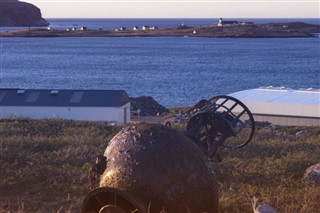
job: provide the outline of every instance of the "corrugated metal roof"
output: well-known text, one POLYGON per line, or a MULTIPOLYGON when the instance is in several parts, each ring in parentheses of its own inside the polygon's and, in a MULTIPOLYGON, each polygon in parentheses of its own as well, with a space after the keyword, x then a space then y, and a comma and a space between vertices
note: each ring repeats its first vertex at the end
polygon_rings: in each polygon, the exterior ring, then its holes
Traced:
POLYGON ((129 98, 127 94, 124 90, 59 90, 37 89, 0 89, 0 106, 73 106, 78 107, 82 106, 93 107, 117 107, 122 106, 129 102, 129 98))
POLYGON ((241 91, 233 93, 229 95, 232 96, 242 101, 261 102, 274 103, 297 104, 301 104, 320 105, 320 90, 312 89, 303 89, 297 90, 289 89, 281 87, 260 87, 260 88, 241 91))
POLYGON ((235 93, 229 94, 229 95, 238 99, 244 103, 250 110, 253 114, 274 115, 294 116, 303 117, 307 117, 320 118, 320 90, 312 89, 303 89, 297 90, 289 89, 281 87, 277 88, 273 87, 267 87, 265 88, 260 88, 241 91, 235 93))

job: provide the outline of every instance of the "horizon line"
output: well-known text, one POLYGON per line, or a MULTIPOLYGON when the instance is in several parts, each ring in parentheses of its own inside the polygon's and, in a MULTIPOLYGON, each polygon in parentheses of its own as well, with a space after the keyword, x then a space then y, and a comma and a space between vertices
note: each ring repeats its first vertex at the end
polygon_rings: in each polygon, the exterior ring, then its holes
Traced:
MULTIPOLYGON (((224 18, 222 17, 179 17, 165 17, 167 18, 159 17, 75 17, 77 18, 71 17, 43 17, 41 18, 48 19, 215 19, 224 18)), ((225 19, 319 19, 320 21, 320 17, 225 17, 225 19)))

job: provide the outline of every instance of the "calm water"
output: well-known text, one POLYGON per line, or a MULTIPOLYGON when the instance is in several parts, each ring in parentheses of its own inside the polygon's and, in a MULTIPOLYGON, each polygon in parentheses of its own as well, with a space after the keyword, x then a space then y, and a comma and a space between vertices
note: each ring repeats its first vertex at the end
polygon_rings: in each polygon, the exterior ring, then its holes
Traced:
MULTIPOLYGON (((320 87, 319 70, 319 39, 218 39, 196 38, 2 38, 1 43, 1 87, 41 88, 124 89, 132 96, 149 95, 154 97, 161 103, 167 106, 192 105, 202 98, 209 98, 214 95, 231 93, 239 90, 271 85, 295 88, 308 87, 320 87)), ((183 24, 193 26, 206 26, 217 23, 217 19, 49 19, 51 26, 57 29, 86 26, 90 29, 111 29, 147 25, 162 28, 173 27, 183 24)), ((235 19, 239 21, 251 21, 258 23, 301 21, 315 24, 319 24, 319 19, 235 19)), ((16 28, 2 28, 1 31, 11 30, 16 28)))
POLYGON ((283 86, 293 88, 320 88, 320 51, 319 38, 280 39, 238 39, 186 38, 166 37, 148 38, 134 37, 130 38, 1 38, 1 87, 18 88, 93 89, 125 89, 130 96, 152 95, 157 101, 166 106, 175 106, 192 105, 203 98, 209 98, 213 96, 261 86, 283 86))

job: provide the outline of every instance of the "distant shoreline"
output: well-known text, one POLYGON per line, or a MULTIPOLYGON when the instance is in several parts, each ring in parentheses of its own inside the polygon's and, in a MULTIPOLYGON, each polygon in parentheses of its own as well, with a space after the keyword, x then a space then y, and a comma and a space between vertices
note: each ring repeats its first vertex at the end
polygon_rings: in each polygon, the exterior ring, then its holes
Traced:
POLYGON ((158 29, 147 26, 144 30, 140 29, 132 29, 120 28, 116 30, 91 30, 86 27, 82 27, 82 29, 70 28, 72 29, 57 30, 53 28, 45 29, 37 29, 24 30, 1 32, 0 37, 197 37, 220 38, 291 38, 312 37, 316 37, 312 34, 320 33, 320 25, 310 24, 299 22, 277 23, 261 24, 245 23, 232 26, 220 26, 214 25, 209 27, 207 26, 203 27, 201 26, 195 27, 183 25, 173 28, 168 28, 158 29))

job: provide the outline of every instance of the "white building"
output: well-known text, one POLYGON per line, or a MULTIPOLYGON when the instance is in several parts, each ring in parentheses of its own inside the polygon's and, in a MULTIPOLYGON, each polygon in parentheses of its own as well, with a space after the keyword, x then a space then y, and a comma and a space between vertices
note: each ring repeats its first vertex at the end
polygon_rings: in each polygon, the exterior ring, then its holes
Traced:
POLYGON ((235 26, 239 24, 237 21, 224 21, 221 17, 219 20, 219 23, 216 25, 221 27, 224 26, 235 26))
POLYGON ((250 110, 253 114, 256 121, 266 121, 277 125, 296 126, 320 126, 320 89, 306 89, 294 90, 282 87, 259 87, 261 88, 246 90, 230 94, 229 95, 238 99, 244 103, 250 110))
POLYGON ((74 120, 81 120, 104 121, 114 124, 121 125, 126 124, 130 119, 130 103, 129 98, 126 92, 122 90, 43 90, 29 89, 25 90, 21 89, 0 89, 0 117, 6 118, 14 116, 20 117, 41 118, 58 118, 74 120))
POLYGON ((142 30, 145 31, 146 30, 150 30, 150 26, 144 25, 143 27, 142 25, 142 30))

